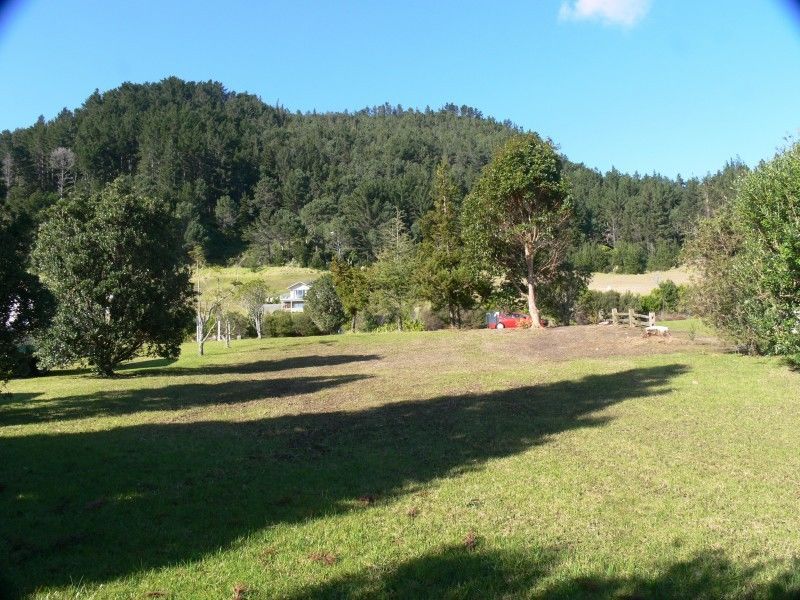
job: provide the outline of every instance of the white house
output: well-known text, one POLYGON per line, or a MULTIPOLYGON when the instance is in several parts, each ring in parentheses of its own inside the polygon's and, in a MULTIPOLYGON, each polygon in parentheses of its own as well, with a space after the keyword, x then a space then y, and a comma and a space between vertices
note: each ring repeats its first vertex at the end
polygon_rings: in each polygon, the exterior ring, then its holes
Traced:
POLYGON ((304 282, 299 282, 288 286, 289 292, 281 295, 280 300, 283 310, 291 312, 303 312, 305 296, 311 286, 311 285, 304 282))

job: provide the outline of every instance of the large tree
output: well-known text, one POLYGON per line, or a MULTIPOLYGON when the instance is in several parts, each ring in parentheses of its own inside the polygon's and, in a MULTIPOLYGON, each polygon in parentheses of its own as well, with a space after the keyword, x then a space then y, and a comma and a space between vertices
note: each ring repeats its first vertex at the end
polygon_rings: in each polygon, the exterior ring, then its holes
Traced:
POLYGON ((459 214, 460 195, 448 162, 442 161, 436 168, 433 189, 433 209, 424 216, 421 222, 423 238, 417 250, 417 267, 414 275, 421 297, 429 301, 434 311, 446 310, 448 324, 461 327, 463 310, 472 308, 476 303, 479 293, 487 291, 488 285, 485 280, 466 258, 461 237, 459 214))
POLYGON ((564 259, 573 240, 574 214, 573 205, 561 176, 562 161, 552 144, 532 133, 513 137, 497 152, 466 199, 464 206, 464 238, 473 257, 487 272, 504 279, 506 283, 513 286, 525 297, 535 327, 540 326, 540 312, 537 303, 537 291, 555 280, 562 271, 570 267, 564 259))
POLYGON ((33 254, 34 264, 59 303, 52 325, 42 340, 38 353, 47 365, 62 365, 74 362, 86 363, 102 376, 110 376, 121 362, 141 354, 170 358, 179 355, 181 342, 192 315, 192 291, 189 275, 175 220, 163 205, 142 194, 124 177, 91 195, 74 194, 61 200, 51 209, 39 231, 33 254))
POLYGON ((416 292, 412 274, 414 269, 413 254, 414 248, 399 211, 385 226, 382 233, 382 248, 375 263, 371 266, 368 277, 371 284, 370 304, 377 310, 396 322, 398 330, 402 330, 404 320, 409 317, 416 292))
POLYGON ((351 265, 335 256, 331 263, 331 269, 332 281, 345 313, 351 318, 351 331, 355 333, 357 314, 368 306, 370 291, 366 268, 351 265))

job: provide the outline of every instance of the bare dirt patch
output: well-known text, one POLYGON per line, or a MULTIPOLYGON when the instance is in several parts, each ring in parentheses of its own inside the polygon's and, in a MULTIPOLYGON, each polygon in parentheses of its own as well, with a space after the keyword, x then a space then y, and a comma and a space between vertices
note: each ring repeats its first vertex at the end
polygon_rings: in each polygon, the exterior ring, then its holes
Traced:
POLYGON ((487 343, 494 347, 494 351, 502 351, 539 360, 562 361, 584 358, 606 358, 614 356, 626 356, 660 354, 679 352, 693 349, 720 350, 722 345, 714 338, 704 337, 691 340, 685 332, 677 332, 665 337, 644 337, 641 328, 632 328, 621 326, 609 326, 589 325, 551 328, 540 331, 522 330, 486 331, 481 333, 487 337, 487 343))

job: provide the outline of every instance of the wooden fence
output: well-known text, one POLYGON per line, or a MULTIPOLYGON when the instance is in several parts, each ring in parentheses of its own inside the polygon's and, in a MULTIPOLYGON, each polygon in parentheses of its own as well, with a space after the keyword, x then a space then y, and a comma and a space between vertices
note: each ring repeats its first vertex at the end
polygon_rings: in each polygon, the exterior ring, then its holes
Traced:
MULTIPOLYGON (((635 313, 633 309, 629 308, 626 312, 621 312, 613 307, 611 315, 611 325, 626 325, 632 328, 639 326, 646 327, 656 325, 656 319, 655 312, 649 312, 648 315, 635 313)), ((607 320, 602 310, 598 312, 599 323, 607 320)))

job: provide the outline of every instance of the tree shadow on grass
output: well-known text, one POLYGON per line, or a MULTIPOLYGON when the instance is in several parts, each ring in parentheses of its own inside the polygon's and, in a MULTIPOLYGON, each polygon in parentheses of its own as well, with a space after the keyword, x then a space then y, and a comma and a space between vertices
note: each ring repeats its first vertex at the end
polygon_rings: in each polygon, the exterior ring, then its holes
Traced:
MULTIPOLYGON (((387 501, 439 478, 482 467, 486 460, 522 452, 564 431, 604 425, 609 417, 596 412, 615 403, 669 393, 669 380, 687 371, 684 365, 672 364, 482 394, 455 395, 387 404, 358 411, 299 414, 246 422, 216 421, 137 425, 106 430, 28 435, 1 439, 0 486, 0 561, 22 594, 41 586, 64 586, 73 581, 100 582, 150 569, 199 559, 241 537, 277 523, 292 523, 364 508, 359 499, 368 496, 387 501)), ((208 402, 245 401, 258 395, 257 389, 246 384, 168 386, 172 395, 182 397, 205 396, 208 402)), ((164 389, 138 391, 117 401, 124 407, 151 402, 163 405, 164 389)), ((268 380, 251 385, 271 385, 268 380)))
POLYGON ((104 391, 89 395, 69 396, 50 401, 30 402, 39 394, 16 394, 0 400, 0 425, 18 425, 99 417, 119 416, 148 411, 167 411, 223 404, 237 404, 262 399, 266 400, 311 393, 373 377, 363 374, 275 378, 254 380, 230 381, 210 384, 206 383, 175 384, 154 388, 144 388, 133 391, 104 391))
MULTIPOLYGON (((146 368, 123 374, 124 377, 175 376, 208 375, 228 375, 253 374, 307 368, 316 368, 379 360, 382 356, 373 354, 354 354, 350 355, 310 355, 232 364, 213 364, 192 368, 174 367, 167 369, 154 369, 146 368)), ((138 366, 134 363, 131 368, 138 366)))
POLYGON ((567 556, 561 551, 533 548, 528 553, 449 546, 401 564, 387 571, 373 570, 339 578, 317 586, 310 586, 296 594, 292 599, 377 598, 406 598, 425 599, 452 598, 481 600, 490 598, 605 599, 651 599, 796 598, 800 597, 800 563, 778 566, 778 574, 762 576, 762 571, 769 568, 770 564, 743 566, 736 564, 719 551, 699 552, 690 559, 664 565, 651 576, 612 576, 597 574, 575 577, 560 577, 557 572, 559 565, 567 556), (554 581, 541 581, 548 574, 555 574, 554 581))
MULTIPOLYGON (((177 361, 169 359, 157 359, 129 362, 117 367, 114 378, 163 377, 202 375, 253 374, 261 372, 272 372, 293 369, 332 366, 336 366, 350 363, 371 361, 382 359, 380 355, 371 354, 363 355, 312 355, 291 357, 274 360, 266 360, 229 364, 206 364, 195 367, 171 367, 177 361)), ((78 375, 90 375, 95 374, 91 369, 74 369, 49 371, 45 376, 78 375)))

